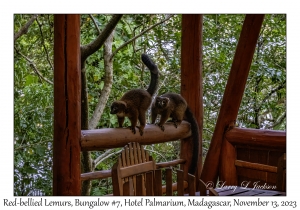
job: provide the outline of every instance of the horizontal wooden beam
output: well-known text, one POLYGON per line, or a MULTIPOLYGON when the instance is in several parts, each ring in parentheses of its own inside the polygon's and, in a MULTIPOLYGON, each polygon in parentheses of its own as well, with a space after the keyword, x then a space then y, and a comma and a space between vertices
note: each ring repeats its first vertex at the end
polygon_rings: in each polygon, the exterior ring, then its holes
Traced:
POLYGON ((146 172, 155 170, 155 166, 154 166, 152 161, 148 161, 150 162, 145 162, 133 165, 132 165, 125 167, 121 167, 120 170, 120 178, 123 178, 131 176, 142 173, 146 173, 146 172))
POLYGON ((248 162, 246 161, 236 160, 235 163, 236 166, 239 167, 251 169, 267 172, 277 173, 277 168, 276 166, 272 166, 263 164, 248 162))
POLYGON ((169 162, 164 162, 156 163, 156 167, 157 169, 171 167, 171 166, 175 166, 179 164, 183 164, 187 161, 183 159, 175 159, 177 160, 167 161, 169 162))
POLYGON ((102 179, 108 178, 112 176, 111 174, 111 170, 103 170, 99 171, 91 172, 81 174, 81 181, 89 180, 102 179))
POLYGON ((282 149, 286 150, 286 132, 284 131, 267 130, 259 129, 236 128, 234 128, 227 132, 226 131, 225 137, 231 144, 236 145, 244 145, 260 147, 264 147, 282 149))
MULTIPOLYGON (((82 173, 81 176, 81 181, 89 180, 102 179, 108 178, 112 176, 111 171, 112 170, 103 170, 99 171, 85 173, 82 173)), ((175 166, 179 164, 184 164, 186 161, 182 159, 178 159, 176 160, 165 162, 156 163, 156 169, 159 169, 168 167, 175 166)))
POLYGON ((102 150, 106 149, 123 147, 130 142, 138 142, 142 145, 154 144, 177 140, 186 138, 191 136, 190 125, 188 122, 184 121, 176 129, 173 123, 166 123, 164 126, 166 131, 162 131, 158 126, 154 125, 146 125, 143 136, 140 136, 137 131, 135 135, 127 128, 108 128, 89 130, 81 130, 81 151, 89 151, 102 150))
MULTIPOLYGON (((176 192, 177 190, 177 185, 178 187, 177 181, 176 183, 172 183, 172 192, 176 192)), ((187 181, 183 181, 183 188, 186 189, 188 188, 188 182, 187 181)), ((165 185, 163 186, 162 187, 162 194, 166 194, 166 185, 165 185)))

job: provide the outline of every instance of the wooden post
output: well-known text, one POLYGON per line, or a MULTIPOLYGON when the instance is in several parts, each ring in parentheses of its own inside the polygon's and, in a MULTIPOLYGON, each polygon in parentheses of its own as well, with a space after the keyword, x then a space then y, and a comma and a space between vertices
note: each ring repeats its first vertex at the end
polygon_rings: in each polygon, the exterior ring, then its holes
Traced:
MULTIPOLYGON (((199 129, 199 148, 198 167, 195 176, 198 182, 201 173, 202 165, 202 139, 203 117, 203 101, 202 78, 202 31, 203 15, 186 14, 188 15, 182 15, 182 36, 181 59, 181 94, 186 100, 189 106, 193 112, 198 123, 199 129)), ((187 173, 189 166, 191 162, 192 154, 192 141, 191 137, 181 140, 181 158, 187 160, 187 162, 183 168, 185 176, 184 176, 187 181, 187 173)))
MULTIPOLYGON (((241 102, 245 87, 253 56, 263 20, 265 15, 254 15, 246 15, 245 19, 239 40, 228 80, 224 94, 220 111, 213 136, 211 142, 209 150, 206 157, 201 176, 201 179, 205 182, 212 181, 216 183, 219 167, 219 161, 226 160, 226 156, 232 151, 232 147, 226 147, 229 151, 223 151, 221 156, 220 156, 223 139, 223 135, 228 131, 231 126, 234 127, 235 120, 236 120, 239 108, 241 102)), ((230 168, 225 169, 230 171, 230 168)))
POLYGON ((53 196, 75 196, 80 195, 81 188, 80 169, 80 139, 81 135, 80 106, 81 89, 80 70, 80 15, 54 15, 54 130, 53 153, 53 196))

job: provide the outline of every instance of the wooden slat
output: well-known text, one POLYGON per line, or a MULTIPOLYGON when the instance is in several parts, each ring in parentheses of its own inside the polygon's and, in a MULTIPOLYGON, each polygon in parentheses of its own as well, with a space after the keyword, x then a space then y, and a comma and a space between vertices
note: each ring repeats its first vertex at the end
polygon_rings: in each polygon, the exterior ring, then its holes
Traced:
POLYGON ((112 181, 113 189, 113 195, 118 196, 123 195, 123 183, 120 178, 119 176, 120 172, 120 169, 119 164, 121 163, 120 161, 120 157, 119 157, 117 162, 113 165, 112 170, 112 180, 116 180, 114 181, 112 181))
POLYGON ((142 160, 141 151, 140 144, 138 144, 137 147, 137 151, 138 163, 142 163, 143 161, 142 160))
POLYGON ((81 130, 81 151, 89 151, 102 150, 106 149, 123 147, 130 142, 138 142, 144 145, 154 144, 166 142, 173 141, 186 138, 191 136, 190 125, 188 122, 184 121, 176 129, 173 123, 168 123, 164 124, 165 130, 163 133, 158 126, 154 125, 146 125, 143 136, 141 136, 137 133, 138 134, 133 134, 129 129, 123 128, 106 128, 90 130, 81 130))
POLYGON ((120 159, 121 161, 121 163, 122 167, 126 167, 127 165, 126 161, 126 157, 125 150, 126 152, 126 147, 122 150, 121 155, 122 158, 120 159))
POLYGON ((265 15, 258 14, 260 15, 247 14, 244 21, 240 37, 237 46, 231 69, 228 80, 223 97, 222 103, 215 128, 207 155, 204 164, 201 176, 201 178, 204 182, 211 181, 216 183, 218 175, 220 154, 224 133, 229 130, 231 126, 234 126, 244 91, 253 56, 263 20, 265 15))
POLYGON ((237 167, 237 173, 239 181, 238 182, 239 185, 245 186, 245 184, 249 184, 246 186, 250 187, 253 187, 253 184, 258 181, 265 183, 263 182, 269 183, 267 176, 268 172, 245 168, 237 167))
MULTIPOLYGON (((129 149, 130 149, 129 153, 130 157, 130 161, 131 165, 137 164, 138 162, 137 163, 136 147, 136 142, 132 142, 130 143, 129 144, 129 149)), ((134 192, 136 192, 136 176, 133 176, 133 180, 132 180, 134 188, 134 192)))
POLYGON ((137 164, 135 162, 136 159, 134 151, 136 149, 134 149, 136 144, 135 143, 134 141, 132 144, 129 144, 130 149, 129 153, 131 158, 130 157, 131 165, 137 164))
POLYGON ((128 181, 129 187, 129 196, 133 196, 134 194, 133 181, 132 177, 129 177, 128 181))
POLYGON ((103 171, 99 171, 86 173, 81 174, 81 181, 89 180, 102 179, 108 178, 111 177, 111 170, 101 170, 103 171))
POLYGON ((125 152, 125 158, 123 158, 123 162, 125 159, 126 165, 126 166, 133 165, 131 163, 131 159, 129 154, 130 152, 130 151, 131 143, 129 147, 127 146, 124 148, 125 152))
POLYGON ((128 182, 124 182, 123 187, 123 196, 129 196, 130 192, 129 191, 129 182, 127 181, 128 182))
POLYGON ((173 194, 172 179, 172 169, 170 168, 166 168, 166 195, 168 196, 172 196, 173 194))
POLYGON ((138 151, 138 143, 137 145, 134 141, 133 146, 133 152, 135 164, 141 163, 139 162, 138 151))
POLYGON ((225 134, 225 138, 231 143, 235 145, 245 145, 259 147, 275 148, 282 149, 286 149, 286 132, 284 131, 267 130, 259 129, 234 128, 233 128, 225 134))
POLYGON ((153 188, 153 171, 149 171, 151 172, 147 172, 146 175, 146 179, 145 183, 146 189, 146 195, 148 196, 152 196, 154 195, 153 188))
MULTIPOLYGON (((178 183, 176 182, 177 183, 172 183, 172 190, 173 192, 177 191, 178 187, 178 183)), ((183 182, 183 187, 184 189, 188 189, 188 182, 186 181, 183 182)), ((166 185, 165 185, 163 186, 162 187, 162 194, 166 194, 166 185)))
POLYGON ((196 192, 195 183, 196 185, 195 180, 195 176, 194 176, 190 174, 188 174, 188 186, 189 196, 195 196, 195 190, 196 192))
POLYGON ((236 160, 235 163, 236 166, 239 167, 252 169, 257 170, 268 172, 277 173, 277 167, 267 165, 263 164, 247 162, 247 161, 236 160))
POLYGON ((226 185, 237 185, 238 181, 235 164, 236 156, 236 150, 234 146, 225 139, 224 139, 222 143, 222 148, 220 157, 219 170, 219 179, 222 180, 226 180, 226 185))
POLYGON ((141 156, 142 162, 145 162, 146 161, 145 152, 143 147, 141 147, 141 156))
POLYGON ((143 193, 144 184, 142 183, 144 183, 143 176, 141 175, 137 175, 136 178, 136 196, 141 196, 145 195, 143 193))
POLYGON ((125 181, 123 185, 123 196, 129 196, 130 194, 130 182, 132 185, 132 180, 131 183, 128 179, 128 181, 125 181))
MULTIPOLYGON (((278 161, 280 157, 284 154, 286 153, 281 151, 276 151, 268 150, 268 154, 269 152, 268 157, 269 158, 267 164, 267 165, 276 166, 277 168, 278 164, 278 161)), ((248 161, 251 162, 253 161, 248 161)))
POLYGON ((152 162, 144 162, 146 163, 142 163, 134 165, 128 166, 129 167, 120 168, 120 173, 121 173, 120 177, 122 178, 134 175, 134 174, 138 174, 147 172, 151 170, 155 170, 155 169, 152 162))
POLYGON ((183 164, 187 161, 183 159, 176 159, 178 160, 174 160, 166 162, 161 162, 156 164, 157 169, 162 168, 164 168, 178 165, 179 164, 183 164))
POLYGON ((181 170, 177 170, 177 195, 179 196, 183 196, 184 194, 184 172, 181 170))
POLYGON ((286 189, 286 153, 285 153, 278 159, 277 174, 278 172, 277 177, 277 181, 276 186, 277 184, 277 190, 281 191, 285 191, 286 189))
POLYGON ((277 185, 277 173, 274 171, 277 166, 278 162, 278 158, 283 154, 283 150, 274 148, 270 148, 257 146, 240 145, 236 146, 237 156, 237 160, 242 161, 249 162, 253 164, 263 164, 255 167, 253 170, 251 166, 247 167, 237 167, 238 185, 242 185, 243 181, 245 184, 245 180, 249 181, 249 187, 253 187, 253 184, 258 181, 267 183, 273 186, 277 185), (264 165, 268 165, 265 167, 271 167, 270 171, 269 169, 264 169, 264 165))
POLYGON ((161 196, 162 194, 162 172, 159 168, 159 170, 155 170, 154 183, 154 195, 157 196, 161 196))
MULTIPOLYGON (((120 159, 118 159, 121 165, 119 166, 125 167, 129 166, 128 165, 126 161, 126 149, 128 152, 128 146, 126 145, 122 151, 121 153, 121 157, 118 158, 120 159)), ((128 178, 127 177, 123 180, 126 182, 128 182, 128 178)))

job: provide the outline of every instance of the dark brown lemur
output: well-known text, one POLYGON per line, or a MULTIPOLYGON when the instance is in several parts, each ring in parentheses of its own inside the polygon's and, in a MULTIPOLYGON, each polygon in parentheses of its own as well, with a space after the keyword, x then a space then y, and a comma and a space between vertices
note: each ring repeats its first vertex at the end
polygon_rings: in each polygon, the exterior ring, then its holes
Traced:
POLYGON ((139 89, 134 89, 127 92, 123 95, 121 99, 113 102, 111 106, 111 114, 115 114, 117 115, 119 127, 122 127, 125 117, 128 117, 131 123, 129 127, 131 131, 135 134, 136 132, 135 128, 139 119, 140 126, 138 126, 141 137, 143 135, 143 131, 146 123, 146 112, 149 107, 151 103, 153 94, 157 91, 158 83, 159 72, 157 67, 153 61, 146 54, 142 54, 141 58, 143 62, 149 69, 151 73, 151 77, 149 86, 147 90, 139 89))
POLYGON ((180 95, 175 93, 167 93, 156 97, 154 102, 152 105, 151 110, 152 124, 154 124, 156 120, 158 113, 161 117, 160 116, 160 120, 157 124, 163 132, 165 130, 164 125, 169 118, 173 118, 171 120, 176 128, 180 125, 183 119, 185 119, 191 124, 192 138, 193 143, 192 160, 188 171, 190 174, 194 174, 196 170, 198 162, 199 150, 199 131, 198 124, 195 117, 184 98, 180 95))

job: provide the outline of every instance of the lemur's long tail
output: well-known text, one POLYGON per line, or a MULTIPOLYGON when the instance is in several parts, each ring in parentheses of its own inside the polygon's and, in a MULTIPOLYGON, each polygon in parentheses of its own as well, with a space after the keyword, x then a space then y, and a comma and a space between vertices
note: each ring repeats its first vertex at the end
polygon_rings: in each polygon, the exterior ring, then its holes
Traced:
POLYGON ((151 78, 149 86, 147 90, 150 94, 152 96, 156 91, 158 87, 159 70, 158 69, 157 65, 152 61, 148 55, 144 54, 142 54, 141 57, 142 60, 145 65, 147 66, 151 73, 151 78))

